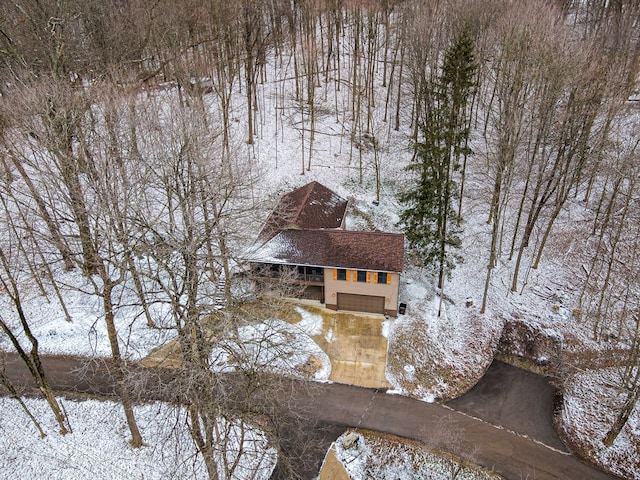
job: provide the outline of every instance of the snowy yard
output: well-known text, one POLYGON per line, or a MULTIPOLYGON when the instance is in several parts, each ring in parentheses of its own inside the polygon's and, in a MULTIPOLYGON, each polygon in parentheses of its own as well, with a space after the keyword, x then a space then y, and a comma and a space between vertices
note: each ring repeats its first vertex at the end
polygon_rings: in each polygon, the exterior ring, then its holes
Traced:
MULTIPOLYGON (((186 420, 184 411, 162 404, 141 405, 134 408, 141 424, 146 444, 142 448, 132 449, 128 444, 128 433, 122 409, 118 403, 92 400, 78 401, 63 401, 69 414, 73 433, 62 436, 57 433, 55 424, 44 401, 37 399, 27 399, 26 403, 32 413, 43 423, 43 427, 48 434, 45 438, 40 438, 36 430, 15 400, 0 397, 0 453, 0 478, 4 479, 105 480, 120 480, 203 479, 208 478, 203 461, 195 449, 185 425, 186 420)), ((249 439, 244 447, 251 457, 245 459, 245 466, 257 466, 255 480, 268 480, 275 465, 277 456, 273 450, 266 448, 267 440, 261 432, 254 430, 247 435, 249 439)), ((234 440, 229 440, 227 454, 232 458, 237 452, 237 443, 232 446, 234 440)))

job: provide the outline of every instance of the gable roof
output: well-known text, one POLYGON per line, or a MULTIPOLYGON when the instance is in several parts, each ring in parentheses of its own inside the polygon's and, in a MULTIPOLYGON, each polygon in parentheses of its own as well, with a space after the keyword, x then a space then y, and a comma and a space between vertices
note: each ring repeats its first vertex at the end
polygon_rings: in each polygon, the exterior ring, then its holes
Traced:
POLYGON ((306 229, 333 229, 341 227, 348 203, 347 201, 320 183, 313 181, 304 186, 283 195, 276 207, 268 217, 260 233, 258 238, 264 241, 272 238, 281 231, 289 228, 306 229))
POLYGON ((336 230, 284 230, 253 250, 248 259, 252 262, 299 265, 394 272, 401 273, 402 269, 404 246, 404 234, 336 230))

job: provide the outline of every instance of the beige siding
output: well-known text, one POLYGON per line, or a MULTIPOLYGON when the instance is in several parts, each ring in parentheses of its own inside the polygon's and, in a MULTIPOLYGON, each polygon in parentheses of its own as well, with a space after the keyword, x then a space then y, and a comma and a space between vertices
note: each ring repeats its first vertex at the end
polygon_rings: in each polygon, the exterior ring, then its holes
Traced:
POLYGON ((374 276, 372 271, 369 276, 370 280, 369 283, 353 281, 352 269, 349 272, 348 280, 334 280, 334 269, 324 268, 325 294, 325 303, 328 308, 337 309, 337 293, 345 293, 385 297, 385 310, 390 313, 397 311, 398 305, 398 294, 400 274, 396 273, 388 273, 391 277, 390 284, 378 284, 374 283, 374 276))

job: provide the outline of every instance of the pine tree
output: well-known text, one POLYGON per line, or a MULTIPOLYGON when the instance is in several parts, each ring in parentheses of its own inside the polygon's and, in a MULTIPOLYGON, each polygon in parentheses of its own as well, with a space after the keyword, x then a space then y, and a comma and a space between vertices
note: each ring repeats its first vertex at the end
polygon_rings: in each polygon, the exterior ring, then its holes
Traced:
POLYGON ((427 83, 420 95, 422 104, 422 117, 419 121, 421 138, 414 146, 416 154, 408 169, 415 173, 415 184, 398 198, 405 206, 399 221, 405 226, 406 236, 410 246, 419 256, 424 266, 437 266, 439 287, 443 288, 445 278, 463 258, 451 250, 461 247, 459 215, 454 207, 454 200, 460 192, 454 175, 460 170, 460 158, 472 153, 468 146, 469 134, 468 118, 469 100, 476 86, 476 66, 474 56, 474 44, 467 28, 463 28, 461 32, 445 54, 441 70, 436 78, 427 83))

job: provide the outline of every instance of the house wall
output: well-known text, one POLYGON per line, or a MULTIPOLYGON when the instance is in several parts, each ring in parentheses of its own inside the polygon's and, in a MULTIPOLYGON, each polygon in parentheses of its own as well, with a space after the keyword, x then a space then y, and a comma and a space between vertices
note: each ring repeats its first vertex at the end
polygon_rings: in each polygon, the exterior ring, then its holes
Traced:
POLYGON ((390 283, 386 284, 380 284, 374 283, 374 272, 369 271, 369 283, 355 281, 355 270, 347 270, 347 280, 338 280, 334 279, 334 269, 330 268, 324 268, 325 294, 325 305, 327 308, 337 310, 338 307, 337 302, 338 293, 344 293, 364 295, 381 296, 385 297, 385 312, 390 315, 396 316, 398 307, 398 295, 400 278, 400 274, 396 273, 388 273, 390 276, 390 283))

